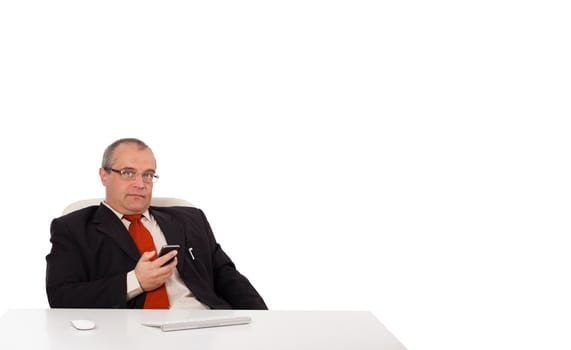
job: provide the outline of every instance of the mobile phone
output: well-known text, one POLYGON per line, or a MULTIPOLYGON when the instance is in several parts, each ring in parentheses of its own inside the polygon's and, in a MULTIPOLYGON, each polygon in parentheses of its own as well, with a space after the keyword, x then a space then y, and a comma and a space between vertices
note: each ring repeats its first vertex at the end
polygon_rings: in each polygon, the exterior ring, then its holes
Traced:
MULTIPOLYGON (((180 245, 176 244, 172 244, 174 245, 163 245, 160 250, 159 255, 160 258, 162 256, 173 250, 178 250, 180 249, 180 245)), ((172 262, 174 260, 174 256, 173 258, 167 261, 163 266, 168 264, 172 262)))

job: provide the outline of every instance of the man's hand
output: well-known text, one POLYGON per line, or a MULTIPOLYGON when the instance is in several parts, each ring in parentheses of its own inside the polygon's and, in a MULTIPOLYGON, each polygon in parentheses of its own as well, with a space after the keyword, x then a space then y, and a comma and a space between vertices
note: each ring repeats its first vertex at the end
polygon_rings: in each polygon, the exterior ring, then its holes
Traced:
POLYGON ((138 281, 144 291, 151 291, 159 287, 165 283, 166 279, 172 275, 177 264, 177 260, 176 258, 169 264, 162 266, 164 264, 169 260, 177 255, 177 251, 174 250, 152 261, 151 258, 157 253, 153 251, 143 253, 136 266, 134 271, 138 281))

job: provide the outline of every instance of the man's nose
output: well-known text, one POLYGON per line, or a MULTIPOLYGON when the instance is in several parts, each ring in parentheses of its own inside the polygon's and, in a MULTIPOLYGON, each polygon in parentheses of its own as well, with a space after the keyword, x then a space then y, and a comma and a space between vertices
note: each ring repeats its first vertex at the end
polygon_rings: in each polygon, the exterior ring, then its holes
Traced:
POLYGON ((145 187, 145 181, 144 183, 142 174, 136 174, 135 177, 134 181, 133 179, 134 184, 138 187, 145 187))

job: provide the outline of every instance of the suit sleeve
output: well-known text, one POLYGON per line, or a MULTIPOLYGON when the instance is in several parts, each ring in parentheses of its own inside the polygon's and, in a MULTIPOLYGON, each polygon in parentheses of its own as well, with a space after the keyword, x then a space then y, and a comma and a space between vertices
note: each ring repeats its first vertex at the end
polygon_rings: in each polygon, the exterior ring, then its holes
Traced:
POLYGON ((235 309, 259 309, 263 310, 267 309, 265 302, 249 280, 236 269, 235 265, 230 258, 216 241, 212 230, 205 216, 201 210, 201 215, 204 227, 207 233, 210 244, 213 249, 211 253, 212 257, 215 293, 225 300, 235 309))
POLYGON ((119 271, 105 276, 97 276, 95 264, 101 264, 105 256, 97 256, 98 252, 90 246, 85 238, 85 230, 71 230, 66 220, 59 218, 53 220, 51 226, 51 240, 52 247, 50 252, 46 257, 47 266, 46 275, 46 289, 49 303, 52 308, 122 308, 133 307, 141 301, 136 298, 130 301, 133 305, 128 305, 126 299, 126 274, 119 271))

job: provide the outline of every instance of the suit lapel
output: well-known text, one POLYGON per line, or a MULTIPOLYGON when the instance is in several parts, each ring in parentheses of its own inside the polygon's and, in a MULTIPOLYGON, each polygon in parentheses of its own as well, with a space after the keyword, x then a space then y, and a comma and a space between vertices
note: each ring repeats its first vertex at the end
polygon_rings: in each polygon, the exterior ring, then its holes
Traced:
POLYGON ((120 248, 135 261, 139 261, 140 254, 135 244, 128 231, 119 218, 108 208, 105 205, 101 204, 96 212, 94 216, 94 222, 97 226, 97 230, 113 239, 120 248))
POLYGON ((179 222, 164 208, 150 207, 149 210, 157 222, 163 233, 168 244, 179 244, 181 247, 179 252, 177 268, 182 276, 183 275, 184 261, 184 254, 188 254, 185 236, 184 226, 179 222))

